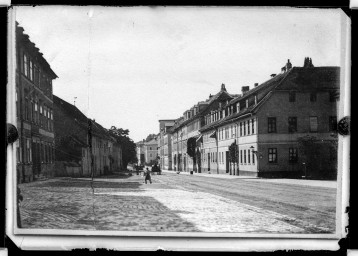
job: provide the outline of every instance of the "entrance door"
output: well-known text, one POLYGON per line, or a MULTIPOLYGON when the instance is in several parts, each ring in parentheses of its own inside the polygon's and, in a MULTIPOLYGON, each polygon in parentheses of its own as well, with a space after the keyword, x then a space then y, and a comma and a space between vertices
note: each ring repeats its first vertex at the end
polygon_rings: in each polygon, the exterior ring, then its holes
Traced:
POLYGON ((229 151, 227 151, 225 152, 226 156, 225 158, 226 162, 225 160, 226 164, 226 173, 229 173, 230 170, 229 165, 230 165, 229 160, 229 151))

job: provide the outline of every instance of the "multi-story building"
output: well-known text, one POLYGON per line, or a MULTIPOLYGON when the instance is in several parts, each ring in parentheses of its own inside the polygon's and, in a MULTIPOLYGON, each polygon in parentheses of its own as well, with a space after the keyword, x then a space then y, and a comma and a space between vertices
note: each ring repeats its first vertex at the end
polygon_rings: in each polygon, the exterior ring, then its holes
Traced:
POLYGON ((159 136, 155 136, 155 137, 147 142, 144 142, 143 148, 144 150, 145 163, 149 165, 151 165, 157 162, 158 152, 158 142, 159 136))
POLYGON ((34 43, 30 41, 29 36, 24 33, 24 29, 16 22, 16 104, 17 126, 19 133, 19 139, 16 143, 17 151, 17 172, 18 182, 28 182, 34 180, 43 176, 50 177, 54 175, 54 138, 53 115, 52 80, 56 79, 57 76, 34 43))
POLYGON ((172 138, 171 133, 169 130, 174 124, 176 120, 159 120, 159 131, 160 129, 158 144, 159 150, 158 148, 159 158, 159 163, 162 169, 168 170, 172 170, 172 157, 171 140, 172 138))
POLYGON ((54 126, 56 142, 55 152, 56 176, 92 176, 98 176, 120 170, 122 166, 122 151, 121 146, 116 140, 115 135, 112 134, 94 120, 89 119, 75 106, 54 95, 54 126))
POLYGON ((231 100, 225 105, 218 109, 218 118, 213 118, 213 113, 206 115, 205 124, 200 130, 203 137, 201 148, 203 170, 214 173, 225 173, 233 175, 246 175, 264 177, 296 177, 302 175, 321 177, 335 177, 337 165, 336 158, 336 145, 337 141, 335 127, 337 120, 337 102, 339 93, 340 67, 313 67, 311 60, 305 60, 305 67, 292 67, 290 61, 278 76, 273 74, 271 79, 251 89, 244 87, 242 95, 231 100), (314 152, 313 148, 319 149, 314 152))
MULTIPOLYGON (((195 156, 192 157, 187 153, 188 143, 196 142, 201 140, 200 128, 205 124, 205 117, 208 113, 212 113, 212 118, 218 118, 218 113, 213 111, 222 106, 221 105, 237 96, 238 95, 232 95, 227 92, 224 84, 222 84, 221 89, 216 95, 209 95, 209 98, 205 101, 199 102, 187 111, 185 111, 182 117, 177 119, 173 127, 169 129, 172 139, 172 153, 174 170, 201 172, 201 166, 197 161, 195 156)), ((201 151, 198 147, 197 150, 201 151)))
POLYGON ((144 141, 140 141, 136 143, 136 150, 138 162, 138 165, 140 165, 144 166, 146 161, 144 151, 144 142, 146 141, 142 140, 144 141))

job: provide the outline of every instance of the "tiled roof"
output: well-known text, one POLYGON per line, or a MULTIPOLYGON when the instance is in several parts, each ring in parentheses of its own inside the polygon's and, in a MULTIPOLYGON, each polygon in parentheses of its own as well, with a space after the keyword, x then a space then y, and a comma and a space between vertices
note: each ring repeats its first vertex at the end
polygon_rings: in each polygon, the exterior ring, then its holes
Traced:
MULTIPOLYGON (((198 113, 192 117, 187 120, 184 121, 176 124, 172 127, 169 129, 172 133, 173 132, 178 128, 184 126, 184 125, 189 123, 202 115, 202 114, 210 105, 212 103, 217 99, 224 93, 231 97, 235 96, 231 94, 230 94, 223 90, 221 90, 216 94, 214 95, 210 98, 206 100, 205 104, 207 104, 207 106, 198 113)), ((202 104, 201 102, 200 104, 202 104)))
POLYGON ((234 104, 241 100, 248 98, 259 91, 264 90, 265 96, 256 105, 252 105, 238 113, 235 113, 224 118, 203 126, 200 130, 202 132, 233 121, 233 120, 238 119, 247 114, 254 113, 258 110, 265 101, 270 97, 271 93, 274 89, 280 89, 284 86, 282 82, 285 80, 285 84, 290 83, 291 88, 303 89, 307 88, 311 89, 317 87, 322 89, 329 88, 336 88, 339 84, 339 67, 322 67, 308 68, 294 67, 286 72, 282 73, 259 85, 245 94, 230 101, 228 105, 234 104))
MULTIPOLYGON (((269 89, 272 89, 280 84, 281 81, 288 76, 291 71, 292 73, 292 68, 290 71, 280 74, 259 85, 246 93, 245 94, 234 99, 230 101, 227 105, 231 105, 241 100, 243 100, 249 97, 257 92, 261 90, 269 89)), ((257 109, 266 99, 267 94, 266 96, 262 98, 258 104, 249 106, 249 107, 243 110, 238 113, 235 113, 224 118, 208 124, 204 126, 199 130, 202 132, 208 130, 233 121, 235 119, 241 118, 242 117, 253 112, 253 110, 257 109)), ((268 94, 270 90, 267 92, 268 94)))
MULTIPOLYGON (((54 95, 53 96, 53 104, 57 106, 59 108, 68 116, 73 118, 73 122, 74 122, 81 127, 86 130, 88 129, 88 118, 75 106, 54 95)), ((92 119, 92 133, 97 136, 104 138, 109 139, 108 131, 105 129, 100 125, 94 121, 92 119)))

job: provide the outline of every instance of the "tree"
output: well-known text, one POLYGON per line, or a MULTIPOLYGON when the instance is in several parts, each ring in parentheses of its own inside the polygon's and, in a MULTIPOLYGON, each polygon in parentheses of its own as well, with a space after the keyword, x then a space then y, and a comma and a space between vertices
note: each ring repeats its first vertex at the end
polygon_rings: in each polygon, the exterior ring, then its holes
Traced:
POLYGON ((117 128, 114 126, 112 126, 109 131, 109 132, 112 136, 116 138, 116 142, 120 144, 122 148, 122 160, 123 166, 126 170, 128 163, 134 162, 137 162, 136 149, 136 145, 133 141, 133 140, 129 138, 129 130, 127 129, 117 128))
POLYGON ((188 139, 187 144, 187 153, 193 160, 193 170, 195 170, 196 164, 196 155, 195 151, 196 147, 196 138, 192 137, 188 139))
POLYGON ((156 137, 156 134, 149 134, 145 140, 145 142, 148 142, 156 137))

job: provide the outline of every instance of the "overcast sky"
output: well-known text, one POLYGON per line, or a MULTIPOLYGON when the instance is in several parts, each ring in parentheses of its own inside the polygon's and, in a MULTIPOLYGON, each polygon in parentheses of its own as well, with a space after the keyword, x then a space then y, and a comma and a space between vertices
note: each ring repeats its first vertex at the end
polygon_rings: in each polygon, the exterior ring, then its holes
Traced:
POLYGON ((316 10, 283 8, 279 9, 269 8, 188 8, 140 7, 130 8, 108 7, 16 7, 16 19, 43 54, 59 78, 53 82, 54 94, 73 104, 76 96, 76 106, 85 114, 107 128, 114 126, 130 129, 130 137, 136 142, 145 138, 149 133, 159 133, 159 119, 174 119, 180 117, 186 109, 220 91, 220 84, 225 83, 228 93, 239 94, 243 85, 253 87, 254 83, 262 83, 270 78, 270 74, 279 73, 289 58, 293 66, 302 66, 305 57, 311 57, 315 66, 340 66, 340 12, 336 10, 316 10))

